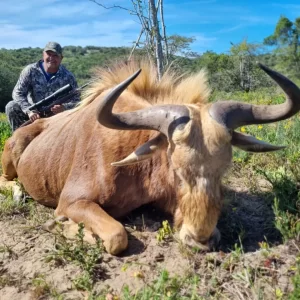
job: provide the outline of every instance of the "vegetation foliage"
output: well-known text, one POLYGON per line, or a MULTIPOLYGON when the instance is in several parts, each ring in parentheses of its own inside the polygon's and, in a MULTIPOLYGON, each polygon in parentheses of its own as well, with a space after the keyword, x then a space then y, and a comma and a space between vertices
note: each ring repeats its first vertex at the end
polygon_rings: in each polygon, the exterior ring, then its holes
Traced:
MULTIPOLYGON (((264 51, 261 45, 248 43, 246 39, 237 44, 232 46, 229 53, 224 53, 218 54, 212 51, 208 51, 200 55, 190 51, 190 45, 195 39, 174 35, 169 37, 170 55, 169 59, 171 68, 175 68, 181 73, 185 73, 196 72, 203 68, 207 70, 210 84, 213 89, 219 92, 233 92, 238 90, 247 92, 269 87, 273 84, 266 75, 255 66, 255 62, 259 61, 266 64, 270 67, 275 67, 282 70, 294 80, 300 80, 300 73, 298 68, 299 52, 299 48, 291 54, 283 49, 290 49, 290 44, 280 47, 280 51, 268 52, 264 51), (286 60, 288 56, 291 60, 286 60)), ((89 46, 85 47, 75 46, 67 46, 63 48, 64 54, 63 64, 74 74, 79 84, 82 85, 91 78, 95 67, 109 65, 113 60, 128 59, 131 49, 124 47, 101 47, 89 46)), ((4 111, 6 103, 11 100, 12 91, 15 84, 21 71, 27 64, 32 63, 40 59, 42 55, 42 49, 38 48, 23 48, 15 50, 0 49, 0 111, 4 111)), ((140 49, 135 51, 135 56, 146 55, 143 49, 140 49)))

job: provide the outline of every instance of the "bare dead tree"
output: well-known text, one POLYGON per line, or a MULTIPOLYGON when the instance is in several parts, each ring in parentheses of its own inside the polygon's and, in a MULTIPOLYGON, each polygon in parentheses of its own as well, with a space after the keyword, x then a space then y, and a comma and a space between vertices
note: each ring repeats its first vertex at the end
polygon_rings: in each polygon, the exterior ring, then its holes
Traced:
POLYGON ((164 44, 165 62, 166 67, 169 63, 169 53, 167 37, 166 32, 166 28, 164 18, 163 1, 164 0, 160 0, 158 1, 160 12, 161 21, 162 33, 162 39, 164 44))
POLYGON ((132 9, 124 7, 118 5, 106 6, 96 0, 88 0, 106 9, 121 9, 126 11, 132 15, 137 17, 141 26, 141 30, 137 39, 134 43, 133 47, 130 54, 129 59, 131 58, 133 53, 139 45, 143 45, 148 55, 149 59, 155 59, 157 67, 158 73, 158 78, 161 79, 163 73, 168 63, 168 55, 169 57, 168 49, 166 33, 166 29, 164 21, 163 12, 163 0, 158 0, 156 7, 155 0, 131 0, 132 5, 132 9), (162 29, 160 28, 158 19, 160 14, 160 21, 162 29), (163 52, 162 40, 164 44, 164 50, 163 52), (161 29, 164 32, 161 35, 161 29), (144 40, 142 42, 141 40, 143 36, 144 40))
POLYGON ((156 62, 158 70, 158 74, 159 80, 161 79, 163 72, 163 53, 162 49, 161 36, 158 23, 157 16, 157 11, 156 9, 154 0, 149 0, 152 23, 153 23, 152 31, 154 36, 155 46, 155 52, 156 62))
POLYGON ((111 9, 118 8, 124 10, 125 10, 131 13, 136 14, 136 12, 127 8, 123 7, 118 5, 106 6, 101 3, 97 2, 99 1, 93 0, 88 0, 92 2, 93 2, 98 5, 106 9, 111 9))
POLYGON ((144 32, 144 29, 142 28, 138 37, 136 41, 134 42, 134 46, 133 46, 129 56, 128 60, 130 60, 133 54, 133 53, 138 46, 141 38, 144 32))

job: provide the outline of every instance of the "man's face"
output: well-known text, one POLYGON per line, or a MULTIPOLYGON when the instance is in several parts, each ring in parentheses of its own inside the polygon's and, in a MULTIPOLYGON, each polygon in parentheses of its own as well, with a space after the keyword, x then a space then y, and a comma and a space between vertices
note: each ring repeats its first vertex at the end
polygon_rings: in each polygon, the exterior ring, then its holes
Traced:
POLYGON ((43 54, 43 59, 46 66, 46 67, 50 70, 58 71, 56 70, 58 69, 63 57, 55 52, 51 51, 44 51, 43 54))

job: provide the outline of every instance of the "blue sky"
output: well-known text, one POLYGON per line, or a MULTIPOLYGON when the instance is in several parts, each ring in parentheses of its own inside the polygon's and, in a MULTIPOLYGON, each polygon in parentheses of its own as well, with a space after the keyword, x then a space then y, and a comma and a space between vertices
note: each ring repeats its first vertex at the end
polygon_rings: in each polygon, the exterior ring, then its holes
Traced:
MULTIPOLYGON (((139 34, 140 26, 136 17, 123 10, 117 9, 107 10, 88 0, 0 0, 0 48, 14 49, 25 47, 43 47, 49 41, 57 41, 63 46, 69 45, 80 46, 130 46, 139 34)), ((272 34, 280 15, 284 15, 293 21, 300 16, 300 0, 254 0, 250 1, 226 0, 164 0, 165 19, 167 34, 178 34, 190 37, 195 37, 196 41, 191 46, 192 50, 200 53, 210 50, 220 53, 230 51, 230 42, 238 43, 247 38, 248 42, 262 42, 264 38, 272 34)), ((132 8, 130 0, 97 0, 105 5, 119 5, 125 7, 132 8)))

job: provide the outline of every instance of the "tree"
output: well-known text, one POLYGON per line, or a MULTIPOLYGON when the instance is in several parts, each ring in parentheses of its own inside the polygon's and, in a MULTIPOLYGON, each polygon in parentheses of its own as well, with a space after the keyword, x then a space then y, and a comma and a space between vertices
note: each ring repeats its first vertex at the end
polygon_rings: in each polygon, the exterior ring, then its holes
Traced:
POLYGON ((274 52, 278 57, 278 67, 287 74, 291 76, 300 77, 300 48, 299 50, 300 42, 300 17, 293 22, 284 16, 281 16, 279 20, 276 25, 274 33, 264 39, 264 44, 270 46, 276 46, 274 52))
POLYGON ((260 46, 256 44, 249 44, 245 38, 241 43, 234 45, 233 43, 230 52, 232 54, 234 63, 234 68, 231 73, 232 73, 234 79, 237 80, 238 84, 243 91, 249 92, 252 87, 255 83, 254 81, 255 79, 253 71, 255 67, 255 60, 256 52, 260 46))
POLYGON ((191 52, 190 48, 190 44, 194 42, 196 38, 192 37, 187 37, 176 34, 173 35, 167 37, 168 48, 168 51, 169 55, 181 55, 189 57, 196 56, 195 54, 191 52))
POLYGON ((141 48, 146 51, 150 60, 155 60, 158 72, 158 78, 160 79, 164 71, 170 63, 171 55, 180 54, 190 55, 193 53, 185 51, 189 51, 189 44, 196 40, 193 38, 189 38, 177 35, 167 37, 166 32, 166 28, 164 18, 163 0, 158 0, 156 4, 154 0, 131 0, 132 8, 128 8, 117 5, 113 5, 109 7, 104 5, 96 0, 88 0, 106 9, 114 9, 114 8, 126 10, 131 14, 137 17, 141 25, 141 29, 138 37, 133 46, 129 59, 130 59, 132 54, 137 48, 141 48))
MULTIPOLYGON (((12 55, 10 50, 0 49, 0 112, 4 112, 5 111, 5 107, 8 102, 12 100, 12 91, 16 83, 21 69, 18 65, 18 60, 17 60, 15 55, 12 55)), ((19 54, 19 52, 17 53, 15 49, 15 54, 19 54)))
POLYGON ((269 86, 271 81, 267 79, 263 72, 261 72, 255 63, 260 55, 259 52, 261 46, 257 44, 248 43, 246 39, 237 44, 232 44, 229 54, 220 54, 210 51, 203 53, 200 57, 196 59, 197 63, 197 68, 204 68, 207 70, 210 86, 215 90, 229 92, 240 90, 248 92, 259 87, 269 86))
POLYGON ((0 111, 4 112, 6 104, 10 101, 12 100, 12 91, 17 80, 18 76, 14 71, 10 69, 7 65, 0 63, 0 111))

